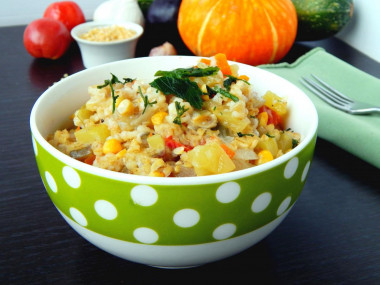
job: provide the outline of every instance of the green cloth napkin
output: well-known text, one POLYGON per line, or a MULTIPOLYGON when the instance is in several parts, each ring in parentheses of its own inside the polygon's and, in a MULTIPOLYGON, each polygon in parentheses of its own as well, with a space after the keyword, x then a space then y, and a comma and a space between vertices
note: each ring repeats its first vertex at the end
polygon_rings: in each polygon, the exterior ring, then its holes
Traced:
POLYGON ((319 116, 318 136, 325 139, 373 165, 380 168, 380 114, 364 115, 351 115, 333 108, 313 94, 310 90, 303 86, 299 80, 303 76, 310 77, 310 74, 314 74, 333 86, 342 93, 354 99, 374 104, 380 107, 380 80, 356 68, 328 53, 322 48, 317 47, 310 51, 291 64, 287 63, 271 64, 258 66, 261 68, 276 74, 288 80, 296 85, 306 93, 315 105, 319 116))

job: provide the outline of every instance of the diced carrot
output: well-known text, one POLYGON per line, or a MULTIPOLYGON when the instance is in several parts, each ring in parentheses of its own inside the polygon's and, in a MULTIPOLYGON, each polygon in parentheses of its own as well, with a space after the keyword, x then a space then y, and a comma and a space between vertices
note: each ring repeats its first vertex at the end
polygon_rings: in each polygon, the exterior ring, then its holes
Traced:
POLYGON ((227 61, 227 59, 226 55, 222 53, 219 53, 214 56, 214 57, 216 61, 217 66, 218 66, 223 74, 224 75, 231 75, 231 68, 227 61))
POLYGON ((219 145, 221 146, 228 156, 232 159, 234 157, 235 153, 235 152, 226 145, 224 144, 219 145))
POLYGON ((249 77, 245 75, 241 75, 237 78, 239 79, 247 81, 249 81, 249 77))
POLYGON ((193 147, 188 145, 185 145, 175 140, 174 140, 172 136, 170 136, 165 139, 165 143, 168 148, 172 150, 178 147, 184 147, 185 152, 189 151, 194 148, 193 147))
POLYGON ((199 61, 207 65, 210 65, 211 64, 211 60, 209 59, 203 58, 199 61))

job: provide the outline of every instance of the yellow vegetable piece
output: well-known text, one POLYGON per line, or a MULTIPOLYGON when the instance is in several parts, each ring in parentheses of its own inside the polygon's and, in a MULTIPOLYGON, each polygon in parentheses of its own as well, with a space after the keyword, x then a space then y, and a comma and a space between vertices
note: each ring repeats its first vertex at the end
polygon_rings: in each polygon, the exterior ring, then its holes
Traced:
POLYGON ((126 154, 127 150, 126 149, 122 149, 122 150, 118 152, 116 156, 119 158, 121 158, 126 154))
POLYGON ((116 154, 122 150, 123 148, 122 144, 118 140, 114 139, 110 139, 106 141, 105 142, 103 146, 103 153, 107 154, 108 153, 112 153, 116 154))
POLYGON ((292 136, 288 133, 285 132, 281 134, 280 137, 279 141, 277 142, 279 149, 281 149, 283 153, 285 153, 290 150, 291 150, 293 145, 292 136))
POLYGON ((256 164, 259 165, 260 165, 273 160, 274 159, 272 153, 270 151, 266 150, 263 150, 258 153, 258 159, 256 160, 256 164))
POLYGON ((235 165, 233 162, 220 145, 216 143, 211 143, 209 144, 196 146, 194 149, 188 152, 189 161, 193 166, 195 171, 198 176, 225 173, 229 172, 235 169, 235 165))
POLYGON ((165 150, 165 144, 164 140, 161 135, 155 134, 157 135, 154 135, 147 137, 147 141, 149 145, 149 147, 157 153, 165 150))
POLYGON ((278 147, 277 142, 275 138, 268 137, 267 135, 263 135, 257 145, 257 148, 261 150, 269 150, 274 158, 277 154, 278 152, 278 147))
POLYGON ((110 132, 106 124, 97 124, 97 125, 93 125, 79 130, 74 133, 75 136, 77 141, 83 143, 87 143, 91 144, 95 141, 105 142, 106 138, 110 136, 110 132))
POLYGON ((94 113, 94 112, 87 109, 86 106, 87 105, 83 105, 76 113, 76 115, 79 120, 83 122, 85 120, 90 118, 94 113))
POLYGON ((156 113, 152 116, 151 120, 154 125, 158 125, 162 123, 164 119, 168 114, 169 113, 162 111, 160 111, 156 113))
POLYGON ((239 79, 247 81, 249 81, 249 77, 245 75, 241 75, 237 78, 239 79))
POLYGON ((116 104, 117 110, 120 114, 125 115, 130 115, 134 113, 134 106, 132 102, 128 99, 124 99, 119 102, 119 104, 116 100, 116 104))
POLYGON ((207 101, 211 99, 210 98, 209 95, 202 95, 201 97, 203 101, 207 101))
POLYGON ((263 98, 265 101, 265 105, 270 108, 274 110, 278 115, 283 116, 287 113, 287 104, 286 100, 278 96, 274 93, 270 91, 268 91, 264 94, 263 98))
POLYGON ((226 108, 222 106, 215 107, 212 111, 215 115, 217 118, 219 123, 226 128, 230 129, 231 130, 236 133, 241 132, 246 128, 249 123, 250 125, 250 121, 248 118, 244 118, 234 117, 233 112, 226 108))
POLYGON ((257 117, 259 121, 259 125, 262 126, 266 126, 268 122, 268 113, 266 112, 262 112, 258 114, 257 117))
POLYGON ((158 171, 155 171, 151 172, 149 176, 158 177, 165 177, 165 174, 162 172, 158 171))

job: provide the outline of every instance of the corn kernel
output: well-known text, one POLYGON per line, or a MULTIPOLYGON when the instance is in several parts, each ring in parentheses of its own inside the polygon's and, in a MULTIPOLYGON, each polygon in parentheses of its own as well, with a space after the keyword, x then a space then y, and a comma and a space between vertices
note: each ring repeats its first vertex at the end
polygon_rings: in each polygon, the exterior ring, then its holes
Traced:
POLYGON ((201 97, 203 101, 209 101, 210 100, 209 95, 202 95, 201 97))
POLYGON ((115 106, 118 107, 121 102, 122 100, 123 102, 123 98, 119 96, 116 100, 115 102, 115 106))
POLYGON ((115 106, 117 106, 117 110, 120 114, 125 115, 129 115, 133 113, 134 111, 134 107, 132 102, 128 99, 122 99, 124 100, 120 101, 118 105, 115 106))
POLYGON ((257 117, 259 121, 259 125, 262 126, 266 126, 268 122, 268 113, 266 112, 261 112, 257 117))
POLYGON ((107 154, 108 153, 113 153, 115 154, 121 151, 123 148, 121 144, 118 140, 114 139, 110 139, 106 141, 105 142, 103 146, 103 153, 107 154))
POLYGON ((206 84, 203 84, 201 87, 201 91, 204 93, 208 93, 208 92, 206 84))
POLYGON ((127 150, 125 149, 123 149, 117 153, 116 156, 117 158, 121 158, 126 154, 127 150))
POLYGON ((151 120, 154 125, 157 125, 162 123, 164 119, 168 114, 167 112, 161 111, 156 113, 152 116, 151 120))
POLYGON ((260 165, 273 160, 274 159, 272 153, 270 151, 266 150, 263 150, 258 153, 258 159, 256 160, 256 164, 259 165, 260 165))
POLYGON ((165 174, 162 172, 158 171, 155 171, 151 172, 149 176, 158 177, 165 177, 165 174))

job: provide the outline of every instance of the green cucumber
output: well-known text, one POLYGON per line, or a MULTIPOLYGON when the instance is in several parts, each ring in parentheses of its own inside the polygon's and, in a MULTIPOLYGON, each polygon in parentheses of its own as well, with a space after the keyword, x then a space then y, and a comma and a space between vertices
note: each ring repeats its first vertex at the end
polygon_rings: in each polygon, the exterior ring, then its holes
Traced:
POLYGON ((353 0, 292 0, 296 10, 298 19, 298 23, 297 36, 296 40, 301 41, 309 41, 325 39, 334 35, 343 29, 352 18, 354 5, 353 4, 353 0))

